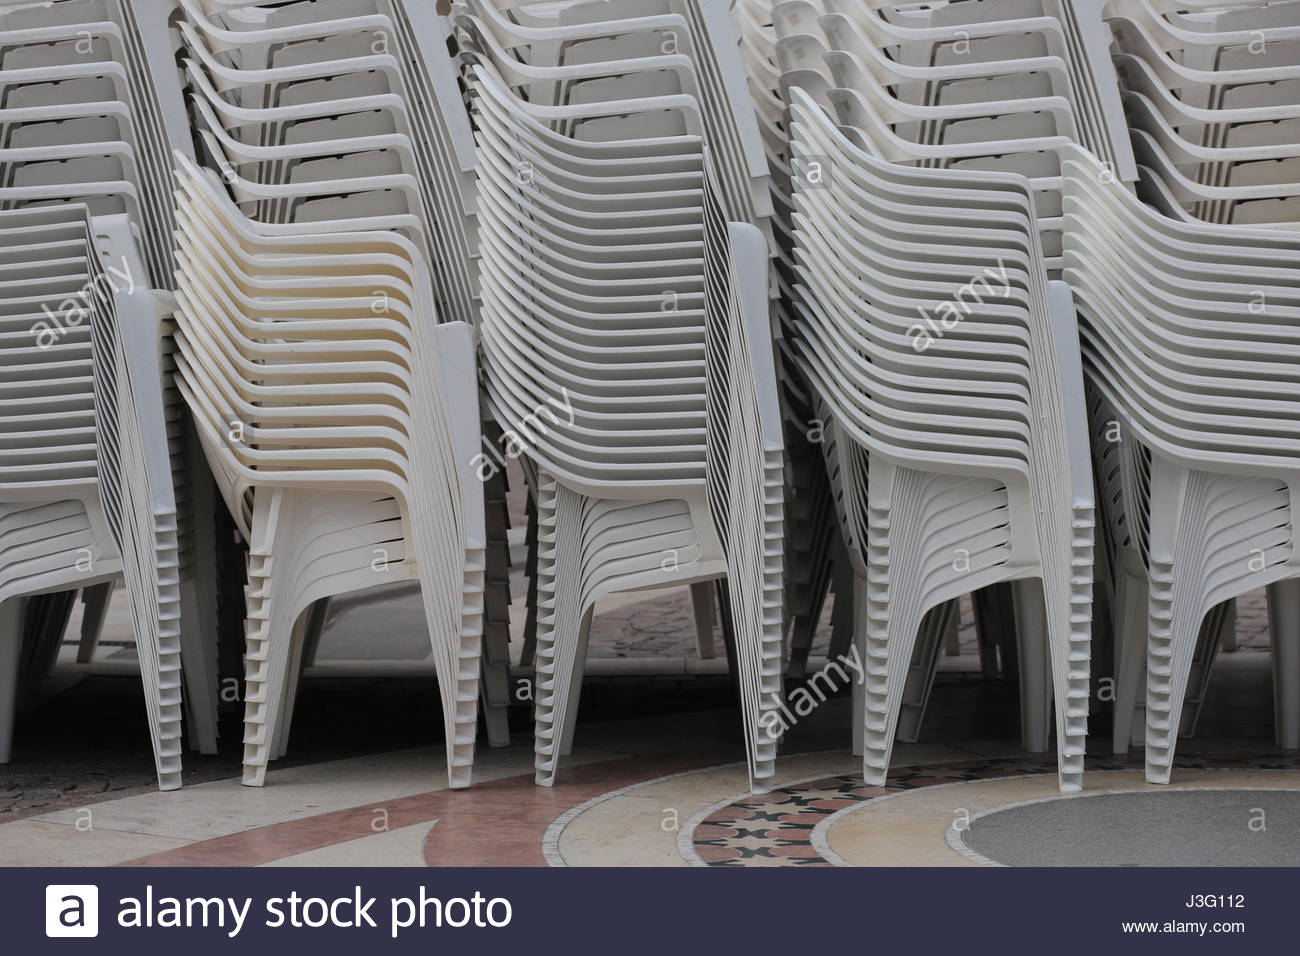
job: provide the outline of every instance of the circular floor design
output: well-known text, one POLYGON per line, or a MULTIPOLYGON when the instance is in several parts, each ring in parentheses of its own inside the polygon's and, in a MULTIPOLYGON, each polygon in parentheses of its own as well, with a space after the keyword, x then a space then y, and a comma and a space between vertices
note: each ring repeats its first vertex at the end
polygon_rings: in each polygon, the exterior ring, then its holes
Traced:
POLYGON ((1189 788, 1096 793, 1070 798, 1046 798, 991 809, 971 818, 968 825, 953 829, 960 843, 986 861, 1012 866, 1292 866, 1300 864, 1300 791, 1228 788, 1189 788))
MULTIPOLYGON (((962 757, 951 751, 893 769, 884 788, 864 784, 855 758, 833 751, 789 756, 782 765, 783 782, 767 794, 737 792, 744 779, 744 764, 723 765, 643 778, 618 788, 593 788, 590 798, 549 819, 544 840, 547 863, 563 866, 974 866, 1024 863, 1002 845, 986 845, 989 856, 965 843, 961 830, 973 823, 996 831, 995 812, 1037 803, 1103 799, 1098 795, 1134 791, 1170 792, 1170 788, 1145 783, 1140 760, 1106 756, 1089 760, 1084 793, 1061 796, 1054 762, 1045 755, 962 757)), ((1248 757, 1199 756, 1178 763, 1173 791, 1233 790, 1245 794, 1246 809, 1262 808, 1265 833, 1281 829, 1300 833, 1300 755, 1273 753, 1248 757), (1295 803, 1261 802, 1260 792, 1293 791, 1295 803)), ((1033 836, 1027 847, 1053 853, 1047 837, 1033 836)), ((1241 822, 1243 836, 1253 832, 1247 829, 1256 816, 1241 822)), ((1148 853, 1144 864, 1168 861, 1148 853)), ((1288 850, 1268 854, 1270 863, 1288 850)), ((625 777, 638 776, 629 765, 625 777)))
POLYGON ((801 866, 834 866, 813 839, 815 828, 825 819, 867 801, 920 788, 1016 775, 1040 774, 1054 770, 1054 765, 1038 759, 982 759, 962 762, 900 768, 891 772, 887 787, 866 786, 858 773, 842 774, 774 789, 770 794, 744 796, 714 810, 697 825, 692 836, 692 848, 699 861, 711 866, 794 865, 801 866))

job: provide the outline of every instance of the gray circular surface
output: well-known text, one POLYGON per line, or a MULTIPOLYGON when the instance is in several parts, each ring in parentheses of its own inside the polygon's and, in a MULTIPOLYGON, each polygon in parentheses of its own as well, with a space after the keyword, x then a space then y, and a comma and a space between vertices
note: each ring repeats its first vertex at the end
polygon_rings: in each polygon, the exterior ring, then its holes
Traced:
POLYGON ((1220 790, 1152 790, 1046 800, 996 810, 973 819, 959 837, 968 848, 994 862, 1012 866, 1300 866, 1300 791, 1224 789, 1220 790))

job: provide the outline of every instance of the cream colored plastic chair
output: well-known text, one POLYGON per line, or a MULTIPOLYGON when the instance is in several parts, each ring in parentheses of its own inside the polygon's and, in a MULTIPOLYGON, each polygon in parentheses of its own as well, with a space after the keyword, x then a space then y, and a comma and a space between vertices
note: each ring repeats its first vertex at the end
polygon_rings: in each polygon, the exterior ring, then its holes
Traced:
POLYGON ((479 423, 471 331, 464 323, 437 324, 422 251, 396 233, 376 232, 267 237, 235 207, 215 178, 182 161, 178 199, 178 376, 218 482, 250 545, 244 783, 262 785, 268 761, 279 753, 293 661, 302 653, 303 627, 315 601, 389 580, 419 579, 444 711, 449 786, 470 784, 476 728, 484 583, 483 489, 473 470, 479 423))

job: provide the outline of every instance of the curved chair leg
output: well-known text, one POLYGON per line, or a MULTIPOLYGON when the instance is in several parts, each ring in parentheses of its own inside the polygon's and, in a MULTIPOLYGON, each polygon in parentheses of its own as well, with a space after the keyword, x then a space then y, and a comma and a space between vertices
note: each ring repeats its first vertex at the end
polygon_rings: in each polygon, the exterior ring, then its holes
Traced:
POLYGON ((906 507, 918 497, 899 488, 910 479, 904 469, 892 469, 893 475, 887 477, 874 463, 868 481, 866 605, 864 713, 863 776, 868 785, 883 786, 886 782, 908 670, 925 612, 915 570, 898 566, 899 552, 890 545, 891 530, 897 528, 900 535, 917 526, 917 509, 906 507))
POLYGON ((486 552, 481 546, 466 548, 460 573, 452 585, 454 592, 443 591, 439 607, 437 587, 447 584, 421 570, 421 594, 438 672, 439 691, 442 700, 448 786, 452 789, 466 789, 471 785, 477 734, 483 657, 484 591, 486 572, 486 552), (434 623, 447 607, 457 609, 453 619, 440 637, 434 623))
POLYGON ((1184 738, 1193 736, 1209 687, 1215 663, 1225 635, 1235 633, 1235 601, 1231 600, 1215 606, 1204 617, 1193 657, 1179 730, 1179 736, 1184 738))
POLYGON ((1204 617, 1201 570, 1192 558, 1192 546, 1204 543, 1191 540, 1201 529, 1193 527, 1183 534, 1192 486, 1202 491, 1197 476, 1153 456, 1151 477, 1149 633, 1147 667, 1146 748, 1146 780, 1152 783, 1169 783, 1191 664, 1204 617))
MULTIPOLYGON (((212 479, 205 466, 202 446, 190 423, 172 443, 173 474, 183 476, 177 480, 178 521, 183 534, 180 540, 181 643, 182 671, 186 694, 187 729, 190 744, 204 754, 217 754, 218 720, 220 705, 220 625, 223 603, 234 604, 228 597, 222 601, 219 549, 232 545, 218 541, 216 526, 217 497, 212 479)), ((177 392, 170 401, 184 402, 177 392)))
POLYGON ((927 613, 922 623, 909 668, 901 704, 896 737, 898 741, 911 743, 917 741, 936 672, 941 651, 945 649, 950 637, 955 638, 959 614, 958 602, 954 600, 945 602, 927 613))
POLYGON ((844 548, 840 546, 835 556, 833 569, 834 593, 831 614, 831 638, 828 653, 829 659, 836 660, 853 646, 859 632, 855 622, 858 587, 853 567, 844 548))
POLYGON ((584 677, 589 638, 594 615, 594 607, 587 607, 582 616, 579 627, 578 644, 574 656, 572 675, 568 692, 569 696, 561 738, 560 755, 567 755, 571 753, 579 706, 582 682, 584 677))
POLYGON ((217 732, 219 697, 219 677, 217 667, 217 637, 215 623, 215 601, 211 601, 211 613, 206 615, 201 609, 204 598, 181 576, 181 616, 180 639, 182 674, 184 683, 188 734, 192 746, 204 754, 215 754, 217 750, 217 732))
POLYGON ((571 689, 581 637, 583 610, 581 572, 582 496, 566 488, 543 472, 538 477, 537 505, 538 525, 536 565, 537 615, 535 710, 535 778, 538 785, 553 786, 563 745, 562 739, 571 701, 571 689))
POLYGON ((281 719, 279 723, 271 760, 281 759, 287 752, 288 743, 300 682, 310 653, 313 657, 315 648, 311 646, 313 631, 317 639, 327 613, 328 599, 323 599, 314 603, 299 615, 292 629, 292 648, 287 668, 281 719))
POLYGON ((1147 670, 1146 780, 1152 783, 1169 783, 1184 699, 1197 639, 1203 619, 1198 597, 1177 578, 1177 572, 1168 554, 1157 557, 1153 551, 1151 566, 1150 623, 1147 670))
MULTIPOLYGON (((1050 718, 1054 715, 1058 763, 1058 786, 1063 793, 1082 790, 1090 699, 1092 576, 1092 509, 1075 507, 1072 525, 1071 553, 1068 559, 1068 575, 1052 574, 1045 579, 1029 579, 1017 582, 1016 601, 1019 607, 1028 593, 1037 589, 1046 613, 1044 625, 1048 686, 1045 704, 1050 718), (1059 593, 1048 593, 1048 587, 1061 588, 1059 593)), ((1025 679, 1029 669, 1022 667, 1021 678, 1025 679)))
POLYGON ((243 783, 249 786, 263 786, 268 762, 277 751, 294 642, 291 630, 288 583, 277 577, 273 555, 292 541, 292 524, 295 518, 291 491, 259 488, 255 493, 253 525, 255 539, 250 542, 247 597, 248 602, 245 665, 246 685, 244 728, 243 783))

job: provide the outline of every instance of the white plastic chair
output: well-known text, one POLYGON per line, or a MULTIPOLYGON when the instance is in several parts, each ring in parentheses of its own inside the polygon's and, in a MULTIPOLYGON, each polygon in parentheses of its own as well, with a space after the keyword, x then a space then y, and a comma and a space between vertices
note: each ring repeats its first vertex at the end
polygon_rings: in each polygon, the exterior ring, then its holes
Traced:
MULTIPOLYGON (((0 122, 6 148, 1 150, 0 203, 13 208, 83 202, 103 223, 124 212, 128 220, 115 227, 111 250, 116 269, 140 252, 133 279, 141 288, 169 288, 171 215, 166 160, 172 146, 188 147, 189 133, 184 120, 166 20, 172 9, 165 0, 143 0, 130 4, 107 0, 95 3, 0 4, 0 89, 4 90, 0 122)), ((180 628, 191 742, 204 752, 215 752, 217 699, 210 524, 199 503, 202 476, 190 472, 183 429, 176 429, 178 398, 168 383, 170 357, 148 345, 147 337, 133 344, 128 409, 135 420, 117 424, 132 454, 142 448, 163 459, 146 463, 149 469, 170 466, 170 482, 152 473, 153 488, 122 500, 143 511, 119 514, 114 534, 139 533, 153 520, 173 520, 178 566, 161 571, 129 564, 127 572, 180 576, 166 586, 177 588, 184 625, 180 628)), ((125 303, 130 338, 157 325, 156 305, 139 296, 125 303)), ((126 581, 136 625, 160 613, 150 584, 141 591, 139 579, 126 581)), ((156 663, 142 646, 142 668, 154 667, 156 663)), ((103 445, 103 455, 122 453, 110 443, 103 445)), ((152 627, 176 628, 174 619, 152 627)), ((94 645, 83 636, 83 652, 94 645)), ((170 770, 166 786, 177 785, 170 770)), ((114 367, 110 358, 100 372, 114 367)))
POLYGON ((725 579, 742 700, 751 786, 762 790, 773 773, 776 739, 768 730, 781 693, 782 453, 765 284, 752 282, 766 268, 767 246, 757 227, 727 222, 701 140, 696 100, 679 94, 561 106, 537 106, 519 99, 490 65, 481 62, 469 68, 480 154, 483 286, 483 350, 489 397, 499 423, 536 421, 548 410, 547 427, 533 429, 525 452, 535 469, 538 513, 536 759, 537 782, 549 786, 571 745, 592 612, 604 594, 725 579), (638 117, 677 112, 681 135, 636 137, 638 117), (584 132, 615 116, 623 136, 588 138, 584 132), (648 161, 666 168, 660 175, 639 174, 648 161))
POLYGON ((101 584, 121 574, 126 582, 160 790, 181 786, 181 586, 176 513, 159 367, 157 327, 166 304, 144 287, 145 266, 136 255, 128 221, 122 215, 89 219, 81 205, 0 212, 4 264, 0 266, 5 349, 0 390, 5 400, 9 439, 2 460, 0 522, 5 528, 0 554, 5 570, 0 586, 5 654, 0 664, 0 755, 9 758, 23 612, 33 595, 101 584), (35 317, 37 305, 50 297, 72 303, 56 326, 35 317))
POLYGON ((317 600, 390 580, 419 579, 443 704, 449 786, 470 784, 476 728, 484 581, 483 489, 472 469, 479 423, 471 331, 465 323, 436 323, 428 272, 418 247, 392 232, 267 236, 241 213, 213 177, 182 161, 178 199, 178 376, 223 494, 250 543, 244 783, 262 785, 268 760, 280 754, 294 659, 300 657, 308 611, 317 600))
POLYGON ((930 611, 966 592, 1003 581, 1016 581, 1026 743, 1033 750, 1047 747, 1046 706, 1054 689, 1060 786, 1067 791, 1081 788, 1088 702, 1093 504, 1082 390, 1068 291, 1047 283, 1028 181, 1003 174, 906 169, 856 149, 811 99, 795 89, 791 109, 794 156, 820 156, 829 164, 827 185, 796 181, 795 226, 802 296, 796 348, 806 375, 829 410, 845 531, 858 580, 858 636, 866 669, 863 746, 865 779, 877 786, 885 781, 918 633, 930 611), (1006 283, 995 300, 992 281, 1006 283))
POLYGON ((1300 314, 1299 238, 1284 233, 1170 219, 1098 178, 1095 159, 1082 152, 1066 157, 1066 279, 1074 289, 1080 310, 1083 355, 1086 371, 1142 452, 1146 474, 1129 501, 1128 521, 1140 530, 1150 552, 1145 744, 1148 781, 1168 783, 1199 634, 1210 610, 1257 587, 1270 587, 1278 743, 1286 748, 1300 745, 1300 652, 1295 642, 1297 587, 1289 520, 1295 494, 1294 451, 1294 321, 1300 314), (1261 293, 1267 305, 1261 312, 1247 307, 1261 293))

